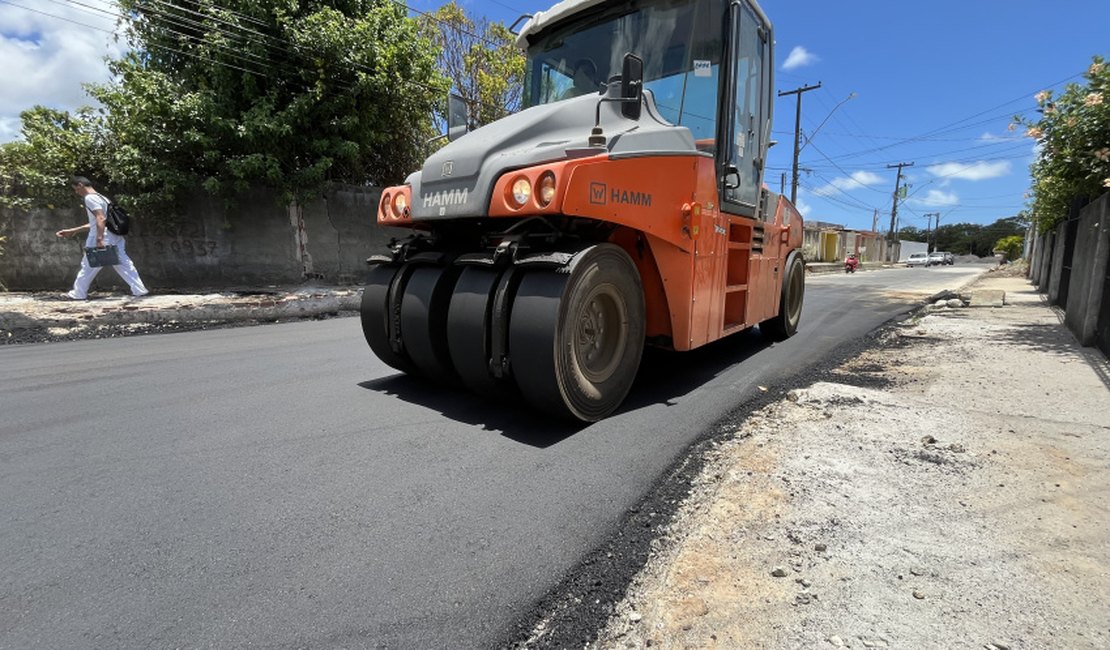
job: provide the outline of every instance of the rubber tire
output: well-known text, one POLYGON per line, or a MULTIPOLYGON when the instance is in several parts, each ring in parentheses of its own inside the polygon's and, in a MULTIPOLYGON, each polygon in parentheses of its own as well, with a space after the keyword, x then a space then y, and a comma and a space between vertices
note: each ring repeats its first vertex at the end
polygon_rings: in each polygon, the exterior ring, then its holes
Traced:
POLYGON ((495 293, 502 275, 499 271, 489 268, 470 266, 464 268, 454 288, 450 301, 447 319, 447 340, 451 361, 462 382, 468 389, 485 396, 498 398, 512 396, 514 385, 506 378, 498 378, 491 373, 489 364, 491 356, 491 311, 495 293))
POLYGON ((406 373, 413 373, 415 368, 407 356, 395 352, 390 343, 388 326, 389 298, 390 287, 401 267, 391 264, 379 264, 371 268, 368 281, 364 289, 360 309, 361 323, 365 339, 376 356, 389 366, 406 373))
POLYGON ((524 398, 535 407, 559 417, 591 422, 601 420, 617 409, 628 394, 638 371, 643 351, 645 331, 645 308, 642 284, 636 267, 622 248, 611 244, 599 244, 579 253, 566 270, 529 272, 523 278, 514 302, 510 322, 509 348, 513 376, 524 398), (601 354, 602 367, 591 367, 589 354, 601 354), (592 347, 596 352, 583 351, 592 347))
POLYGON ((447 340, 447 314, 452 293, 461 269, 453 266, 422 265, 414 269, 405 286, 400 308, 401 336, 405 352, 420 374, 432 380, 451 385, 458 384, 458 376, 451 361, 447 340))
POLYGON ((792 336, 796 333, 800 320, 804 297, 804 265, 799 254, 795 250, 788 257, 785 265, 780 300, 780 310, 776 316, 760 323, 760 329, 763 334, 774 341, 783 341, 792 336))

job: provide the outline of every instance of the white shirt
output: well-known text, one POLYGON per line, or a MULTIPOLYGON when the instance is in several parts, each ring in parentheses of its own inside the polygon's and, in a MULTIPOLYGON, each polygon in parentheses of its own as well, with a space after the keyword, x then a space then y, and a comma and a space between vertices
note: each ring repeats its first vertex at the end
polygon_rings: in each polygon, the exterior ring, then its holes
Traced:
MULTIPOLYGON (((90 248, 96 246, 97 225, 97 219, 94 210, 100 210, 106 215, 109 202, 106 198, 95 193, 84 196, 84 204, 90 224, 90 230, 86 240, 86 247, 90 248)), ((116 235, 105 228, 104 233, 104 243, 106 246, 117 245, 122 238, 116 235)))

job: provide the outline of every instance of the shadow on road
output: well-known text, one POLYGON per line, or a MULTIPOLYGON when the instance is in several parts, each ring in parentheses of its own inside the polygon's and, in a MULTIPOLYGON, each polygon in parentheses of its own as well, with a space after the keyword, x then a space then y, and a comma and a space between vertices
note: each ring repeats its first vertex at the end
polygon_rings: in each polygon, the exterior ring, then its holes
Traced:
POLYGON ((675 405, 677 399, 690 393, 737 364, 741 363, 771 346, 772 342, 760 334, 756 327, 700 348, 686 352, 675 352, 650 348, 646 349, 636 381, 620 411, 629 411, 655 404, 675 405))
POLYGON ((403 374, 396 374, 391 376, 359 383, 360 387, 400 399, 406 402, 439 411, 443 416, 458 422, 479 426, 484 430, 498 432, 512 440, 541 449, 554 445, 588 426, 583 423, 554 420, 550 417, 527 408, 520 397, 510 396, 504 400, 498 401, 478 395, 461 387, 444 386, 422 379, 403 374))
MULTIPOLYGON (((497 432, 512 440, 541 449, 552 446, 590 426, 584 423, 561 421, 528 408, 518 395, 510 395, 501 400, 483 397, 460 387, 445 386, 403 374, 397 374, 359 383, 360 387, 437 411, 449 419, 481 427, 485 430, 497 432)), ((618 414, 657 404, 675 405, 678 399, 705 384, 718 375, 770 346, 769 341, 753 329, 693 351, 679 353, 648 348, 645 352, 635 383, 618 414)))

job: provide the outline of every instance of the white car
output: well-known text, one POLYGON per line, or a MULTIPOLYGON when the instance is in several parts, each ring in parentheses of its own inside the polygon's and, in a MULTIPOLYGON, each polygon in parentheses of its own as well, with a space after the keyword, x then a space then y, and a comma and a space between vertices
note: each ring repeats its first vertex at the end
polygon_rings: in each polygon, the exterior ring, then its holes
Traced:
POLYGON ((913 253, 905 260, 905 264, 909 267, 922 266, 930 266, 931 262, 927 253, 921 252, 913 253))
POLYGON ((944 252, 934 252, 929 254, 928 259, 928 265, 936 265, 941 266, 948 263, 948 254, 944 252))

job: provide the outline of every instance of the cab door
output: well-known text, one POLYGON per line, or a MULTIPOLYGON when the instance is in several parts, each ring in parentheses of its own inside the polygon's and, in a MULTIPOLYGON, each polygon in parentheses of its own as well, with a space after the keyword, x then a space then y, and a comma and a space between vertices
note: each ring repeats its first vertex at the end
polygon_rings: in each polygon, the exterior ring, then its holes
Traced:
POLYGON ((739 0, 731 4, 728 55, 729 66, 721 102, 720 146, 718 152, 720 210, 728 222, 729 237, 725 276, 722 334, 726 335, 757 323, 769 317, 777 307, 777 292, 781 262, 775 241, 777 235, 774 206, 760 205, 767 193, 762 190, 763 169, 770 130, 772 92, 771 29, 760 10, 746 0, 739 0))
POLYGON ((747 2, 732 3, 730 34, 728 84, 722 94, 720 163, 720 191, 722 207, 727 213, 754 218, 758 208, 771 111, 770 29, 765 24, 760 14, 747 2))

